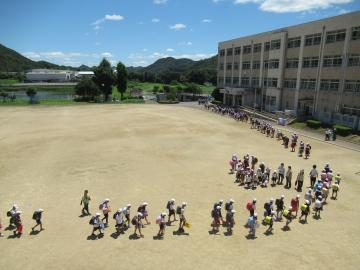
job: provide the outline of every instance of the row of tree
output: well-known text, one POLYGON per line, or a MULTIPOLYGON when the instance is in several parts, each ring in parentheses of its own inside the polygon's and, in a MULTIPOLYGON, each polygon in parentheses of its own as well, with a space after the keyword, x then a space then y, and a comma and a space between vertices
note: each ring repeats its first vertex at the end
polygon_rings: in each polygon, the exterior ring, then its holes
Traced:
POLYGON ((159 73, 155 73, 146 71, 129 71, 128 76, 130 80, 137 80, 141 82, 148 82, 161 83, 168 84, 176 82, 184 83, 187 82, 192 83, 203 84, 207 82, 214 84, 216 84, 217 79, 216 70, 191 70, 190 72, 184 73, 172 71, 164 71, 159 73))
POLYGON ((80 96, 82 100, 87 101, 93 101, 102 94, 105 101, 108 101, 109 97, 112 93, 113 86, 116 86, 118 91, 121 95, 121 100, 123 99, 123 95, 126 91, 127 87, 128 74, 125 66, 120 62, 117 64, 115 73, 112 68, 110 62, 105 59, 103 59, 99 65, 94 70, 94 78, 84 78, 76 85, 75 90, 76 95, 80 96))

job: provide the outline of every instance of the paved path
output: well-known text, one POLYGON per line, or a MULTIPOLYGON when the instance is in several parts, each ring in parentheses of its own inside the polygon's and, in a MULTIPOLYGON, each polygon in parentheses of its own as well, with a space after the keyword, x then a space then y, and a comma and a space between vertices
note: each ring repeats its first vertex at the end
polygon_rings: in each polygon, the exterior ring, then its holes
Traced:
MULTIPOLYGON (((290 133, 296 133, 304 137, 310 138, 314 140, 321 141, 325 144, 331 144, 340 147, 355 151, 360 152, 360 145, 358 144, 349 142, 341 139, 337 139, 336 141, 325 141, 323 136, 320 134, 313 132, 305 130, 301 130, 297 129, 287 126, 282 126, 275 124, 275 127, 284 131, 286 131, 290 133)), ((202 105, 198 105, 198 102, 182 102, 174 106, 182 106, 206 111, 202 105)))

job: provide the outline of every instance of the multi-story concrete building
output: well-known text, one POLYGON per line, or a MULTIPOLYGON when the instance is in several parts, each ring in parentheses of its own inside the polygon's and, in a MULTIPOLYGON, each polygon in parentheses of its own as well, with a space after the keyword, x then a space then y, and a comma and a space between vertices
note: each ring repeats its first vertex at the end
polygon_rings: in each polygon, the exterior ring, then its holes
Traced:
POLYGON ((338 16, 245 37, 222 42, 219 43, 218 64, 218 85, 224 95, 223 103, 227 105, 236 106, 240 105, 259 108, 266 111, 293 110, 298 117, 311 115, 327 123, 340 123, 354 127, 360 126, 360 12, 354 12, 338 16))

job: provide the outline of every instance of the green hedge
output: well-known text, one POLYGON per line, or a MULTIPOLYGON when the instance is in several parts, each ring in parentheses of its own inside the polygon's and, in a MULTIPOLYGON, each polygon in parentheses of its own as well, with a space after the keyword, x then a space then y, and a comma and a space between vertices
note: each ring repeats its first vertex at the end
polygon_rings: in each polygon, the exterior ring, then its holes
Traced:
POLYGON ((166 101, 158 101, 159 104, 177 104, 180 102, 178 101, 174 101, 168 100, 166 101))
POLYGON ((352 133, 352 129, 348 127, 340 125, 335 125, 332 127, 336 128, 337 132, 337 134, 341 135, 342 136, 347 136, 351 134, 352 133))
POLYGON ((321 124, 321 122, 316 120, 307 120, 306 123, 308 127, 313 128, 315 129, 320 128, 321 124))
POLYGON ((213 104, 216 105, 222 105, 222 102, 217 100, 214 100, 210 102, 213 104))

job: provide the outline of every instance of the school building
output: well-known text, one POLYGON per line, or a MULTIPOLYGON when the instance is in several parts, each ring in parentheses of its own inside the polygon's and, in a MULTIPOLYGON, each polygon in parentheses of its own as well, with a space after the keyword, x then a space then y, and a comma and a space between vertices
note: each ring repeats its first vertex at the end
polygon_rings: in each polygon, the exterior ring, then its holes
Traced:
POLYGON ((217 84, 223 94, 223 104, 231 106, 246 106, 270 112, 287 111, 293 112, 297 117, 308 117, 312 116, 326 123, 338 123, 360 129, 360 13, 359 11, 307 23, 249 36, 226 41, 219 43, 217 84))

